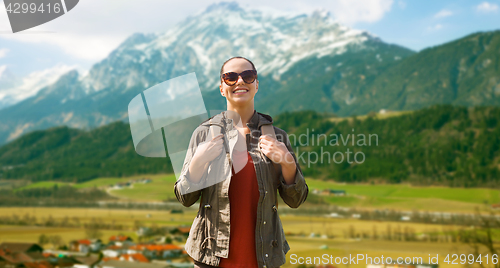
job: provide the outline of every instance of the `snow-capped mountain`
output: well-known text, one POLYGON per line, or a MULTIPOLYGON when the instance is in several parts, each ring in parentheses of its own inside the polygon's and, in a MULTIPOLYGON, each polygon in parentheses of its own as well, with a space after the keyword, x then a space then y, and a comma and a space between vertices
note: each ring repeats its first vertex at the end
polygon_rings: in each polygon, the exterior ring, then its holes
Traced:
POLYGON ((19 84, 19 79, 8 69, 6 65, 2 65, 1 67, 0 65, 0 109, 11 105, 15 102, 14 97, 6 93, 8 90, 15 87, 19 84))
POLYGON ((60 125, 82 128, 94 127, 118 120, 126 120, 128 102, 142 91, 158 83, 195 71, 208 108, 224 109, 223 97, 217 96, 220 66, 227 59, 233 56, 244 56, 250 58, 257 66, 261 88, 266 85, 268 90, 259 94, 260 101, 257 107, 262 107, 264 112, 277 112, 300 109, 313 109, 332 112, 342 111, 342 107, 353 104, 356 97, 352 88, 337 82, 353 80, 372 66, 371 73, 383 66, 412 54, 410 50, 397 46, 385 44, 381 40, 367 32, 351 29, 334 21, 327 12, 317 11, 311 14, 282 13, 274 10, 244 9, 235 3, 219 3, 209 7, 203 12, 188 18, 166 32, 149 34, 137 33, 128 38, 105 59, 93 66, 84 77, 75 71, 68 72, 57 81, 42 89, 35 95, 0 111, 0 117, 5 118, 0 121, 0 143, 14 139, 29 131, 60 125), (329 80, 316 88, 306 83, 314 79, 329 80), (283 93, 293 94, 285 98, 283 93), (317 71, 311 65, 322 70, 317 71), (296 101, 303 101, 297 106, 296 101))
POLYGON ((350 49, 363 49, 367 40, 378 41, 378 39, 366 32, 351 29, 336 22, 324 11, 317 11, 312 14, 280 13, 273 10, 244 10, 235 3, 220 3, 208 7, 206 11, 196 16, 188 18, 177 26, 161 34, 135 34, 128 39, 105 60, 94 66, 85 80, 90 91, 99 91, 106 88, 129 88, 135 86, 147 87, 172 77, 195 71, 198 77, 203 81, 202 90, 216 90, 219 81, 218 74, 220 66, 225 60, 235 55, 244 55, 254 61, 261 75, 272 75, 276 80, 292 66, 302 59, 343 53, 350 49))
POLYGON ((54 83, 64 74, 74 69, 76 66, 56 65, 55 67, 40 71, 36 71, 31 73, 25 77, 21 78, 15 76, 5 65, 0 67, 0 109, 5 108, 35 95, 43 88, 54 83))

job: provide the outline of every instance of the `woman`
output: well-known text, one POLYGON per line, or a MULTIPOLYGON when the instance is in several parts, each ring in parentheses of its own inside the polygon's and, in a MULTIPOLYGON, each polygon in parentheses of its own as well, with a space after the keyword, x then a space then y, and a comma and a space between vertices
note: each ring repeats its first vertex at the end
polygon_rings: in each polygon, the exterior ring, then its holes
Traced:
POLYGON ((191 206, 201 197, 199 212, 193 223, 185 247, 187 252, 195 261, 195 267, 278 267, 286 262, 285 255, 289 249, 277 211, 277 190, 285 203, 295 209, 306 200, 308 188, 289 142, 286 132, 273 126, 277 139, 262 134, 262 129, 272 127, 272 117, 254 111, 254 98, 259 88, 255 66, 250 60, 242 57, 235 57, 226 61, 221 68, 220 94, 227 99, 227 111, 219 114, 204 122, 194 131, 179 180, 175 183, 175 192, 178 200, 185 206, 191 206), (212 173, 225 180, 204 188, 199 187, 209 179, 212 173), (220 135, 213 134, 216 125, 220 130, 220 135), (224 151, 233 157, 224 157, 224 151), (195 191, 190 191, 186 189, 200 189, 195 191))

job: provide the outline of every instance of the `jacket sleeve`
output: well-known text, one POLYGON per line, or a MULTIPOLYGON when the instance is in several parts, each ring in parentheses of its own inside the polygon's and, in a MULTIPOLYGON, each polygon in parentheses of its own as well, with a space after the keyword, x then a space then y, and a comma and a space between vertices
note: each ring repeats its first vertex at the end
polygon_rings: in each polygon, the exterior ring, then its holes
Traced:
POLYGON ((286 146, 288 150, 292 155, 295 161, 296 167, 296 172, 293 184, 287 185, 284 178, 280 172, 279 181, 280 179, 278 188, 280 195, 283 200, 288 206, 292 208, 296 208, 300 206, 306 199, 308 194, 308 187, 306 183, 302 172, 299 164, 291 146, 288 136, 285 131, 280 131, 280 134, 283 133, 282 135, 286 146))
POLYGON ((188 207, 194 204, 199 198, 201 194, 201 190, 193 191, 189 189, 200 189, 199 185, 201 184, 206 176, 206 171, 199 183, 194 183, 189 180, 189 167, 190 163, 198 145, 205 139, 206 133, 198 127, 194 132, 190 140, 189 146, 187 150, 186 155, 180 175, 174 186, 174 191, 177 199, 183 206, 188 207))

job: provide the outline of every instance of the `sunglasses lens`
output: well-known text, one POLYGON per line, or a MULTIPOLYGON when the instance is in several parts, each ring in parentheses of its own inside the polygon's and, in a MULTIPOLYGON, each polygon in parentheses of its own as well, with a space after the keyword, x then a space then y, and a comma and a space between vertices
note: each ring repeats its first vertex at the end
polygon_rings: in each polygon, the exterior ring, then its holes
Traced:
POLYGON ((235 84, 237 82, 238 78, 238 74, 234 72, 229 72, 231 73, 225 73, 223 76, 224 81, 227 85, 231 86, 235 84))
POLYGON ((241 76, 245 83, 249 84, 254 82, 256 78, 254 71, 250 70, 248 70, 241 73, 241 76))
POLYGON ((245 71, 240 74, 233 72, 226 73, 221 76, 224 81, 228 86, 232 86, 238 82, 239 76, 241 76, 244 82, 248 84, 250 84, 254 82, 257 76, 256 71, 252 70, 249 70, 245 71))

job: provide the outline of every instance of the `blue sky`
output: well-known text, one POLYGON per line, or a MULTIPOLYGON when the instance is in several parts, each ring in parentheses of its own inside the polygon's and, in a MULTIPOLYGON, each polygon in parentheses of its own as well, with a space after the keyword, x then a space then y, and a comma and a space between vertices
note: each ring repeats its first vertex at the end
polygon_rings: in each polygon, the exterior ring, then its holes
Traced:
MULTIPOLYGON (((27 31, 12 34, 2 2, 0 10, 0 69, 5 66, 14 74, 21 77, 36 71, 46 70, 58 66, 75 66, 82 70, 87 70, 95 63, 103 59, 128 36, 135 32, 163 32, 188 17, 204 10, 211 2, 203 0, 178 1, 156 0, 81 0, 77 6, 67 14, 55 20, 27 31)), ((385 42, 398 44, 417 51, 424 48, 448 42, 478 31, 488 31, 500 29, 500 0, 477 1, 453 0, 430 1, 404 0, 323 0, 314 1, 288 0, 269 1, 265 0, 237 0, 243 8, 268 7, 284 11, 302 12, 307 13, 319 8, 329 11, 332 17, 353 28, 365 30, 380 37, 385 42)))
POLYGON ((360 29, 365 29, 377 35, 387 42, 401 45, 417 51, 424 49, 424 48, 441 44, 457 39, 478 31, 490 31, 500 29, 500 1, 474 1, 458 0, 450 1, 446 0, 438 1, 395 1, 392 6, 391 10, 384 15, 380 20, 371 23, 363 22, 356 23, 354 26, 360 29))

